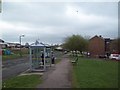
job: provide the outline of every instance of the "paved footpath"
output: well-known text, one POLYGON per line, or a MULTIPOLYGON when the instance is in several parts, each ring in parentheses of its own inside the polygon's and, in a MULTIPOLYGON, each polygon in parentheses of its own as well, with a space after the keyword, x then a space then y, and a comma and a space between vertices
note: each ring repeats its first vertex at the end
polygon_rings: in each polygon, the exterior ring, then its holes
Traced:
POLYGON ((71 88, 71 64, 68 58, 67 57, 63 57, 61 61, 50 69, 49 71, 45 72, 45 74, 43 76, 43 83, 37 86, 39 87, 36 88, 71 88))

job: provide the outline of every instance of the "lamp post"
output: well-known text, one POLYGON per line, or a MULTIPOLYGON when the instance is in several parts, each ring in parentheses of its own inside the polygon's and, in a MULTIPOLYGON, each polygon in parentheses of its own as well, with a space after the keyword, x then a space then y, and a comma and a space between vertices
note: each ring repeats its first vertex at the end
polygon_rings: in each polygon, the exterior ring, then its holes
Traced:
POLYGON ((25 35, 21 35, 19 36, 20 44, 20 55, 22 58, 21 46, 21 38, 24 37, 25 37, 25 35))

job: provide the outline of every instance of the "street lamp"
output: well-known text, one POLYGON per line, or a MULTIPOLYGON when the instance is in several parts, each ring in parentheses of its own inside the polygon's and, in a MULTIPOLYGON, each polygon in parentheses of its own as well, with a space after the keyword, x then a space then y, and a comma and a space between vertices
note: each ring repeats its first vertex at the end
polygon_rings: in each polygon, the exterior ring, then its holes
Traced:
POLYGON ((21 38, 24 37, 25 37, 25 35, 21 35, 19 36, 20 44, 20 55, 22 58, 21 47, 21 38))

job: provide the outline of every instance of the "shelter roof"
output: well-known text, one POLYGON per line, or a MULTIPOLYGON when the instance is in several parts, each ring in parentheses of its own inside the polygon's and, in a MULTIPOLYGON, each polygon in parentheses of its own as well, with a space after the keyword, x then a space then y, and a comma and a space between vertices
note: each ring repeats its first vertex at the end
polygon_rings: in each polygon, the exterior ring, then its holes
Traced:
POLYGON ((36 42, 31 44, 30 47, 50 47, 50 45, 46 44, 43 43, 36 40, 36 42))

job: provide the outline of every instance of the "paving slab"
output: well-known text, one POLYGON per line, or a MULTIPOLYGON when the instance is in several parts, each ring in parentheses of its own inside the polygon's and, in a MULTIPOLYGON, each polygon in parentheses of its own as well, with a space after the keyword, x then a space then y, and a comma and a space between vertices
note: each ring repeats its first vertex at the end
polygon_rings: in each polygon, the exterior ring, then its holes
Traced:
POLYGON ((49 71, 45 72, 42 78, 43 78, 43 83, 37 86, 37 88, 71 88, 71 65, 70 61, 67 57, 63 57, 61 61, 59 63, 52 67, 51 68, 49 71))

